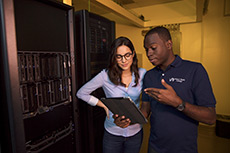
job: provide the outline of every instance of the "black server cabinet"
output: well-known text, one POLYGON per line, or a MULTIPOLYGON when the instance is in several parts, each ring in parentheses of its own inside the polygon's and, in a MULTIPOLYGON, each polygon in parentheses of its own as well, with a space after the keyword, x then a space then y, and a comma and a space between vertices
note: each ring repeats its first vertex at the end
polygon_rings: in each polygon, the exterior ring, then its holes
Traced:
POLYGON ((15 30, 14 17, 14 12, 12 11, 13 7, 13 0, 0 0, 0 20, 1 18, 0 25, 0 62, 0 86, 1 90, 0 95, 1 100, 0 105, 0 112, 1 122, 0 126, 1 138, 1 152, 13 153, 18 152, 22 153, 25 152, 25 146, 23 125, 21 112, 19 100, 19 87, 17 67, 16 59, 17 59, 16 52, 15 30))
MULTIPOLYGON (((76 44, 77 70, 78 74, 76 79, 77 81, 77 90, 85 83, 98 73, 103 69, 107 67, 109 58, 110 46, 115 37, 115 22, 109 20, 103 17, 85 10, 75 12, 75 31, 76 44)), ((94 153, 102 153, 102 141, 104 129, 104 124, 105 114, 104 110, 98 107, 94 107, 90 106, 84 102, 77 98, 78 104, 81 108, 79 111, 80 121, 81 127, 80 131, 81 135, 81 152, 94 153)), ((99 98, 104 97, 104 92, 101 88, 92 93, 99 98)))
POLYGON ((3 135, 7 139, 5 151, 21 153, 29 152, 53 153, 64 153, 62 152, 73 153, 78 152, 78 121, 77 106, 72 104, 76 102, 75 61, 73 19, 74 12, 72 7, 63 4, 59 2, 47 0, 4 0, 3 10, 6 13, 4 18, 0 18, 5 22, 5 27, 1 25, 1 45, 1 63, 1 72, 2 70, 1 79, 1 91, 4 90, 3 105, 6 109, 2 112, 4 116, 4 123, 7 123, 2 128, 7 133, 3 135))

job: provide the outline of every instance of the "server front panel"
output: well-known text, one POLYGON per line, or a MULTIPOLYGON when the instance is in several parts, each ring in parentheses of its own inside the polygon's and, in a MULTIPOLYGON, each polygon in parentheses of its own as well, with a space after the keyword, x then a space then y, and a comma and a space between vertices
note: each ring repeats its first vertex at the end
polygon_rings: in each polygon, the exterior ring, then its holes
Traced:
POLYGON ((72 153, 76 152, 75 130, 76 128, 74 117, 73 94, 73 76, 72 72, 73 68, 71 63, 74 58, 74 50, 70 50, 71 46, 70 41, 70 34, 71 16, 70 16, 72 8, 61 3, 48 0, 47 1, 39 0, 15 0, 15 17, 16 25, 17 47, 17 56, 19 80, 20 101, 21 104, 24 127, 26 152, 33 153, 61 153, 65 152, 72 153))

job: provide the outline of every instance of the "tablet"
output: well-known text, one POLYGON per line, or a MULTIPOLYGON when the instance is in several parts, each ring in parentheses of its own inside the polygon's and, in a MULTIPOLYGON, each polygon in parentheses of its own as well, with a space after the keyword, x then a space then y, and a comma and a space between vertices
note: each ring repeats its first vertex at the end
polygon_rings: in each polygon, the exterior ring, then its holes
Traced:
POLYGON ((140 124, 144 124, 148 122, 148 120, 147 120, 139 109, 131 99, 132 98, 126 97, 118 97, 114 98, 101 98, 101 100, 108 108, 113 114, 118 114, 120 116, 125 116, 125 118, 129 118, 131 120, 131 124, 139 123, 140 124))

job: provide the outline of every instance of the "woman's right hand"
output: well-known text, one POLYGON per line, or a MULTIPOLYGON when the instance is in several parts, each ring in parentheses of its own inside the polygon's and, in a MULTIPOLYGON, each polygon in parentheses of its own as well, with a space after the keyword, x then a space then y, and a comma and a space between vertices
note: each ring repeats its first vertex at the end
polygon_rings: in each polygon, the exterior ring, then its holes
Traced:
POLYGON ((105 104, 103 103, 99 100, 98 101, 97 106, 102 107, 105 111, 107 117, 109 120, 109 108, 108 110, 107 106, 103 105, 105 104))
POLYGON ((107 118, 109 119, 109 110, 106 106, 104 107, 103 107, 106 113, 107 118))

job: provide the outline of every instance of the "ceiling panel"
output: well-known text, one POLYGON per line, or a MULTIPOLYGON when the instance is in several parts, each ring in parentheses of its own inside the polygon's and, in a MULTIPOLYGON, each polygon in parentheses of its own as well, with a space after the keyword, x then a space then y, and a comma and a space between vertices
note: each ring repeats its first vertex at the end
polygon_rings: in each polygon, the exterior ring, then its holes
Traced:
MULTIPOLYGON (((144 26, 139 26, 140 24, 136 24, 135 21, 133 22, 126 17, 130 15, 123 15, 118 12, 112 8, 110 8, 102 4, 102 5, 98 3, 98 0, 73 0, 73 5, 76 11, 78 10, 85 9, 91 12, 105 17, 116 22, 116 23, 130 25, 134 25, 141 27, 146 27, 164 24, 186 23, 191 22, 196 22, 198 17, 197 16, 198 13, 203 11, 203 6, 204 2, 209 0, 112 0, 100 0, 106 2, 110 1, 112 3, 116 1, 116 3, 114 3, 123 9, 127 10, 128 14, 132 14, 137 20, 141 19, 144 23, 144 26)), ((202 13, 200 13, 201 17, 202 19, 202 13)))

